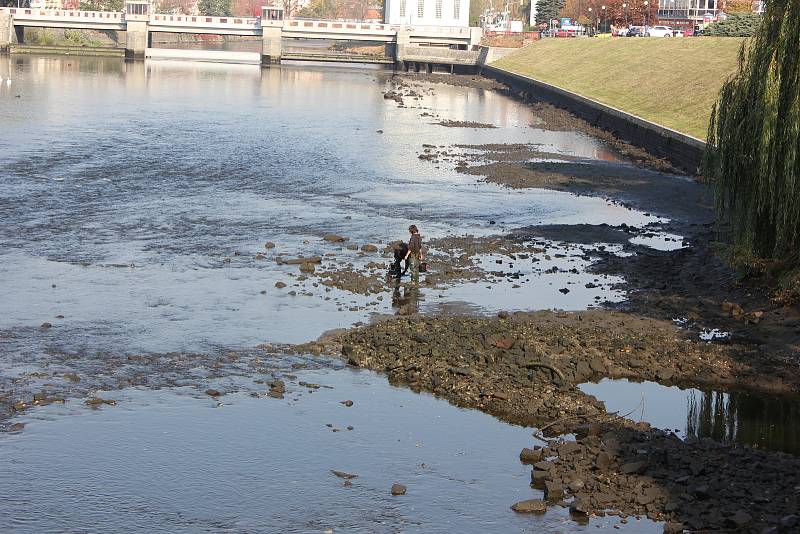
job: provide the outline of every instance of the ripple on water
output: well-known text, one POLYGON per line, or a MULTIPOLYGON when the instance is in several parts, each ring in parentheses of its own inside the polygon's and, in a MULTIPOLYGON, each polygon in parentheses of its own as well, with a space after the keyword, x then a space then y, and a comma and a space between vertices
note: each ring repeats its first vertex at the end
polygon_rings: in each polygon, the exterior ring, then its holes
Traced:
MULTIPOLYGON (((64 525, 95 531, 242 532, 325 532, 395 532, 403 529, 430 532, 545 531, 592 532, 618 524, 618 518, 597 518, 584 527, 570 520, 566 510, 555 506, 544 516, 517 515, 508 508, 516 501, 541 497, 541 492, 530 487, 530 468, 517 461, 520 448, 532 445, 531 429, 505 424, 483 413, 457 408, 432 396, 389 386, 386 379, 370 371, 304 371, 288 382, 286 400, 232 393, 213 400, 192 387, 155 391, 125 390, 103 395, 117 399, 118 405, 94 411, 74 403, 35 410, 24 417, 25 431, 0 439, 0 456, 15 459, 0 471, 0 494, 11 496, 0 503, 0 530, 37 533, 61 531, 64 525), (331 468, 358 475, 349 486, 330 472, 331 468), (390 485, 400 482, 409 488, 405 497, 390 496, 390 485), (299 381, 325 385, 319 389, 300 388, 299 381), (352 399, 352 408, 340 403, 352 399)), ((625 532, 661 532, 657 524, 632 519, 625 532)))

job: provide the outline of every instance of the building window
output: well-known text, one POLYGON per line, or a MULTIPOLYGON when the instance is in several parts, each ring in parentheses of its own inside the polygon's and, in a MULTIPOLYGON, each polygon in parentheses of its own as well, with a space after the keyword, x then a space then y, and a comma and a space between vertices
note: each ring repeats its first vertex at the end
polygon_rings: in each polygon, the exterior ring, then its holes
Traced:
POLYGON ((455 0, 454 5, 454 17, 456 20, 460 19, 460 8, 461 0, 455 0))
POLYGON ((436 0, 435 9, 435 15, 437 19, 441 19, 442 17, 442 0, 436 0))
POLYGON ((418 4, 417 17, 419 18, 423 18, 424 16, 424 0, 418 0, 418 4))
POLYGON ((400 12, 399 16, 404 19, 406 15, 406 1, 408 0, 400 0, 400 12))

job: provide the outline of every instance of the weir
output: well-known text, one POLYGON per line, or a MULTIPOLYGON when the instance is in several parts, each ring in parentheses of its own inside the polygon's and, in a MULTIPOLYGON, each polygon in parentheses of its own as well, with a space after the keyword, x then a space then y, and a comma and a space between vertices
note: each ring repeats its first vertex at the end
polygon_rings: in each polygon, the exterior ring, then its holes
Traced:
MULTIPOLYGON (((126 31, 125 58, 131 60, 142 60, 146 57, 165 56, 160 53, 149 54, 152 32, 216 34, 225 35, 260 36, 262 40, 260 63, 265 66, 279 64, 284 58, 323 61, 342 61, 347 59, 372 63, 394 63, 401 68, 408 68, 408 64, 422 65, 429 71, 434 65, 455 66, 475 66, 479 64, 478 47, 482 33, 480 28, 437 26, 415 26, 323 20, 285 20, 283 9, 277 6, 263 6, 259 17, 221 17, 162 14, 153 13, 150 0, 126 0, 124 12, 102 12, 29 8, 0 8, 0 51, 15 52, 14 46, 24 44, 24 29, 28 27, 126 31), (336 57, 332 55, 296 54, 284 55, 283 50, 284 39, 343 41, 366 41, 385 45, 388 54, 383 58, 336 57)), ((181 55, 172 54, 177 60, 181 55)))

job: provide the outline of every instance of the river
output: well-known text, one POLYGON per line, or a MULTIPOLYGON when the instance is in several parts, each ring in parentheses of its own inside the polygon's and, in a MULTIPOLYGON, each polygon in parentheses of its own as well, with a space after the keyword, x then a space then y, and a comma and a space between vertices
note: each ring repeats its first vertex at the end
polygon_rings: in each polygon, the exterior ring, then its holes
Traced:
MULTIPOLYGON (((0 530, 19 532, 94 531, 190 532, 355 531, 578 531, 627 526, 614 517, 580 525, 559 508, 539 517, 516 515, 508 506, 541 493, 528 487, 530 470, 515 460, 517 451, 532 444, 531 431, 391 386, 379 375, 352 372, 336 361, 248 356, 247 365, 212 364, 219 356, 269 343, 296 343, 397 310, 390 286, 379 295, 363 296, 301 278, 296 267, 275 261, 278 256, 321 255, 329 266, 388 261, 321 239, 330 232, 380 247, 406 236, 409 223, 419 225, 425 238, 501 235, 519 227, 543 224, 646 224, 658 218, 601 199, 536 189, 507 190, 418 157, 425 146, 527 143, 563 157, 625 162, 599 141, 579 132, 539 129, 532 109, 497 92, 416 81, 422 97, 400 105, 383 97, 391 72, 347 67, 290 66, 263 70, 255 66, 149 61, 141 64, 94 58, 0 56, 0 112, 4 134, 0 140, 0 293, 0 378, 5 398, 67 384, 85 394, 115 399, 116 405, 90 410, 78 395, 15 418, 27 425, 22 433, 0 435, 0 495, 0 530), (290 386, 286 401, 258 396, 259 381, 282 376, 290 386), (437 125, 425 112, 449 120, 491 124, 496 128, 454 128, 437 125), (360 474, 349 487, 329 472, 330 468, 360 474), (394 481, 409 485, 409 494, 392 498, 387 490, 394 481), (209 384, 231 393, 216 399, 202 393, 209 384), (330 388, 308 388, 299 381, 319 383, 330 388)), ((419 312, 434 313, 449 309, 491 314, 500 309, 584 309, 597 301, 625 298, 610 285, 588 289, 587 259, 565 249, 561 262, 580 267, 548 277, 544 269, 524 271, 528 286, 460 282, 419 292, 419 312)), ((631 533, 660 528, 643 520, 626 524, 631 533)))

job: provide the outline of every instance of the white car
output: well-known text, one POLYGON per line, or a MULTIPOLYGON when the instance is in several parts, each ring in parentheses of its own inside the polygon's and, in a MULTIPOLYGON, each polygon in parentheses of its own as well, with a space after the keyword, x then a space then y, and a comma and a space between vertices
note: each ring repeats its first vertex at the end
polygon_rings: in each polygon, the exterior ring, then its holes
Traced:
POLYGON ((647 29, 645 35, 645 36, 650 37, 673 37, 673 32, 672 28, 665 26, 655 26, 647 29))

